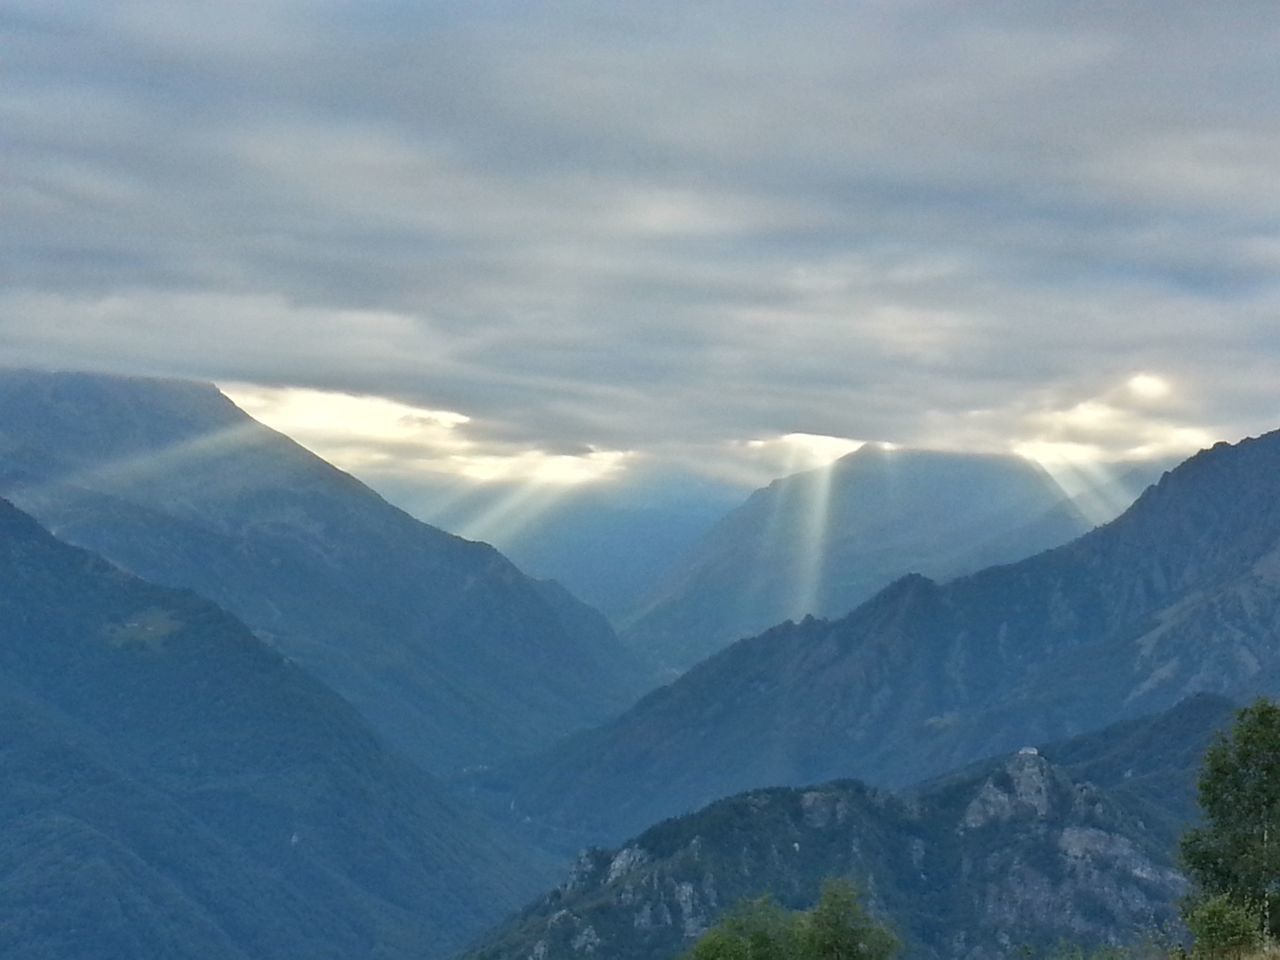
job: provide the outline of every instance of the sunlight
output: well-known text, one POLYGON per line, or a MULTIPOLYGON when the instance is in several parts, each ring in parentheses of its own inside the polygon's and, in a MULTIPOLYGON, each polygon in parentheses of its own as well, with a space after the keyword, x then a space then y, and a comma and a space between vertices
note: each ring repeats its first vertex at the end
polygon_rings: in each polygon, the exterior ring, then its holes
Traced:
POLYGON ((503 447, 488 449, 465 433, 473 418, 455 411, 417 407, 378 396, 364 396, 302 388, 278 388, 238 383, 219 387, 233 402, 259 421, 288 436, 342 468, 358 474, 365 467, 412 462, 417 469, 452 475, 477 482, 516 481, 569 486, 601 480, 622 468, 629 451, 590 449, 584 454, 553 454, 537 448, 509 452, 503 447))
POLYGON ((1039 464, 1048 474, 1063 494, 1073 502, 1089 523, 1096 526, 1114 519, 1130 505, 1130 497, 1117 481, 1116 464, 1102 461, 1098 448, 1077 444, 1033 442, 1015 446, 1015 452, 1039 464))
POLYGON ((826 557, 834 461, 863 446, 861 441, 819 434, 791 433, 766 440, 751 440, 747 446, 763 455, 776 459, 779 476, 788 482, 774 485, 748 588, 744 593, 744 602, 750 606, 769 594, 767 587, 771 574, 779 580, 788 608, 795 619, 818 611, 826 557))
POLYGON ((1171 386, 1168 381, 1161 377, 1147 373, 1140 373, 1133 376, 1128 380, 1126 385, 1130 393, 1137 398, 1144 400, 1156 400, 1166 398, 1171 392, 1171 386))
POLYGON ((519 486, 463 522, 455 532, 466 539, 479 540, 500 545, 510 542, 552 508, 568 494, 573 485, 534 482, 519 486))
MULTIPOLYGON (((768 513, 752 561, 747 587, 742 594, 742 605, 750 617, 758 603, 772 594, 768 587, 770 574, 777 569, 781 558, 785 558, 786 552, 782 549, 783 517, 789 513, 790 487, 776 479, 770 486, 773 495, 768 499, 768 513)), ((801 456, 801 449, 798 444, 784 443, 779 446, 782 454, 782 477, 790 477, 797 472, 797 465, 801 456)), ((782 438, 772 441, 752 441, 748 444, 758 449, 768 444, 777 444, 782 438)))
MULTIPOLYGON (((11 494, 14 500, 38 501, 43 494, 60 487, 83 487, 88 489, 114 491, 134 486, 148 479, 178 470, 200 460, 219 457, 250 439, 261 428, 257 423, 249 422, 200 435, 162 448, 69 472, 40 483, 15 489, 11 494)), ((209 487, 214 478, 208 475, 200 475, 201 486, 209 487)))
POLYGON ((549 454, 539 450, 531 450, 513 455, 479 455, 459 454, 450 458, 460 475, 481 482, 523 479, 535 484, 570 486, 599 480, 617 471, 628 456, 628 452, 592 450, 583 455, 549 454))
POLYGON ((794 593, 791 608, 793 618, 798 619, 807 614, 818 615, 821 589, 827 553, 828 528, 834 466, 830 463, 796 478, 800 499, 801 525, 799 529, 801 541, 799 558, 794 570, 794 593))
POLYGON ((468 416, 452 411, 423 409, 376 396, 362 396, 295 387, 275 388, 246 384, 227 384, 218 386, 229 399, 252 417, 306 446, 346 467, 352 466, 365 455, 375 456, 380 445, 415 443, 456 450, 468 447, 468 442, 457 434, 457 428, 471 420, 468 416))

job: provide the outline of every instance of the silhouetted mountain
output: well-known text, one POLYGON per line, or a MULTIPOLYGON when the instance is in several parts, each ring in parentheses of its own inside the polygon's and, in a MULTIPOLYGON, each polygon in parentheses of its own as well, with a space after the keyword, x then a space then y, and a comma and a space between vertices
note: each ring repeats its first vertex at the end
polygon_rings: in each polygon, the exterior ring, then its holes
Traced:
POLYGON ((486 544, 465 541, 418 522, 349 476, 246 416, 209 384, 12 371, 0 373, 0 480, 11 498, 69 541, 88 547, 146 579, 196 590, 234 612, 274 646, 307 666, 357 706, 392 741, 437 771, 479 764, 536 747, 623 709, 646 684, 645 676, 603 620, 562 592, 550 595, 486 544))
POLYGON ((853 776, 884 786, 903 785, 1028 742, 1055 740, 1167 707, 1195 691, 1214 691, 1239 699, 1280 686, 1280 432, 1200 453, 1165 476, 1118 519, 1064 546, 1013 565, 994 567, 942 586, 920 576, 905 577, 842 620, 788 623, 731 646, 601 728, 577 735, 532 761, 514 764, 486 782, 496 791, 512 791, 521 814, 611 841, 740 789, 853 776))
MULTIPOLYGON (((691 815, 663 822, 618 849, 586 851, 566 882, 493 931, 468 957, 472 960, 573 960, 591 954, 626 960, 670 960, 741 900, 769 895, 791 909, 812 906, 826 877, 841 876, 860 884, 875 911, 896 928, 912 958, 1000 958, 1056 948, 1064 942, 1080 948, 1136 941, 1174 923, 1184 882, 1173 867, 1174 837, 1149 825, 1122 796, 1085 781, 1075 768, 1059 766, 1029 749, 895 796, 849 781, 804 788, 758 790, 721 800, 691 815)), ((1146 718, 1143 733, 1182 731, 1201 741, 1208 736, 1210 710, 1192 708, 1177 718, 1146 718)), ((1057 752, 1073 755, 1080 766, 1106 765, 1096 742, 1058 745, 1057 752)), ((1148 771, 1181 777, 1181 767, 1164 768, 1168 753, 1140 758, 1148 771)), ((1116 733, 1116 743, 1132 743, 1137 729, 1116 733)))
POLYGON ((781 479, 756 492, 708 533, 624 627, 623 641, 680 670, 736 641, 792 617, 843 615, 900 576, 913 572, 946 579, 996 563, 1018 560, 1076 537, 1091 526, 1044 469, 1022 457, 889 449, 870 443, 829 466, 781 479))
POLYGON ((387 748, 349 704, 257 638, 231 616, 196 595, 142 582, 86 551, 63 544, 5 501, 0 501, 0 763, 4 772, 0 823, 0 955, 55 960, 150 957, 241 960, 443 957, 546 882, 547 871, 529 852, 444 796, 441 785, 387 748))

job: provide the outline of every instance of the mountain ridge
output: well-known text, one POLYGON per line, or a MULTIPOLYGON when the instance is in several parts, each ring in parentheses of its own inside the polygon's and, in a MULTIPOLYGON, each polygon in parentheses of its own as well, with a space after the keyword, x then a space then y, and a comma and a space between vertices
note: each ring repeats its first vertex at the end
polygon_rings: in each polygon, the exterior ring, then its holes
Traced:
POLYGON ((486 763, 536 747, 624 708, 649 683, 647 669, 619 644, 607 624, 565 594, 550 595, 487 545, 467 541, 421 523, 297 444, 246 416, 211 385, 94 375, 0 372, 0 488, 67 540, 86 546, 146 578, 195 590, 230 609, 273 645, 308 666, 361 709, 394 742, 432 769, 444 772, 486 763))
POLYGON ((912 958, 999 958, 1058 948, 1064 941, 1083 949, 1172 934, 1184 882, 1174 870, 1174 852, 1188 806, 1193 806, 1200 750, 1230 721, 1236 706, 1222 698, 1200 694, 1160 714, 1108 727, 1105 731, 983 760, 893 795, 854 781, 757 789, 713 802, 700 810, 655 824, 616 848, 584 850, 565 882, 503 922, 466 955, 467 960, 572 960, 602 951, 621 960, 663 960, 675 956, 738 901, 768 894, 787 908, 809 908, 826 877, 840 876, 858 883, 875 911, 896 928, 912 958))
POLYGON ((637 703, 628 713, 502 772, 487 784, 498 796, 510 796, 522 816, 578 827, 589 840, 615 841, 650 823, 746 788, 855 776, 883 786, 901 786, 1024 743, 1054 740, 1165 707, 1198 690, 1243 697, 1280 687, 1280 659, 1272 645, 1280 620, 1280 432, 1203 452, 1166 475, 1120 517, 1072 542, 1015 564, 993 567, 942 585, 918 575, 905 577, 839 621, 805 619, 738 642, 637 703), (635 789, 640 781, 665 784, 660 797, 635 789))
POLYGON ((90 959, 112 954, 229 958, 442 956, 535 888, 546 874, 547 860, 452 797, 443 785, 386 747, 350 704, 255 637, 231 615, 193 593, 145 583, 88 551, 64 544, 6 501, 0 500, 0 747, 7 783, 0 805, 0 953, 90 959))
POLYGON ((914 571, 946 579, 1002 561, 1013 561, 1067 541, 1089 529, 1090 524, 1042 466, 1018 456, 886 448, 878 444, 867 444, 827 466, 774 480, 728 514, 682 559, 642 607, 622 623, 623 641, 682 670, 736 640, 788 619, 841 616, 902 575, 914 571))

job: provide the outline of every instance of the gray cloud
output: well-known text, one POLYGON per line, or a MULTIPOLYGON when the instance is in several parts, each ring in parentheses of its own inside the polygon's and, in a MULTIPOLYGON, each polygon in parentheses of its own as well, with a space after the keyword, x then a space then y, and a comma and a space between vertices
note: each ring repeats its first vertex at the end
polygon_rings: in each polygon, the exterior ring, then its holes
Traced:
POLYGON ((1019 2, 727 3, 354 3, 8 2, 0 2, 5 55, 1 88, 0 362, 95 367, 369 393, 470 415, 469 435, 499 451, 623 449, 708 458, 742 440, 793 432, 1004 449, 1043 433, 1047 415, 1108 394, 1140 370, 1160 374, 1175 386, 1165 409, 1136 411, 1134 420, 1233 438, 1280 422, 1274 389, 1280 365, 1280 192, 1276 192, 1280 15, 1272 2, 1032 5, 1019 2))

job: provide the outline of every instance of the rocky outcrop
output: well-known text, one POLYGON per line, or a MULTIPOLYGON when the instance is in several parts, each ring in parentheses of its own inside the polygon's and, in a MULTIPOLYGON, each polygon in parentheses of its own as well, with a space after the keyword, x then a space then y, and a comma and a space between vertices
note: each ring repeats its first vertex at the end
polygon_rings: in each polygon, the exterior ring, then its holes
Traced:
POLYGON ((1088 946, 1125 942, 1172 923, 1184 882, 1170 862, 1169 843, 1100 787, 1078 779, 1034 750, 1025 751, 901 796, 878 792, 852 781, 811 788, 757 791, 720 801, 695 814, 660 824, 616 851, 594 850, 585 854, 571 880, 492 935, 469 960, 569 960, 590 956, 643 960, 674 957, 741 899, 769 895, 790 907, 806 907, 815 900, 825 877, 846 876, 860 885, 873 910, 897 929, 912 957, 953 960, 996 960, 1065 941, 1088 946))

